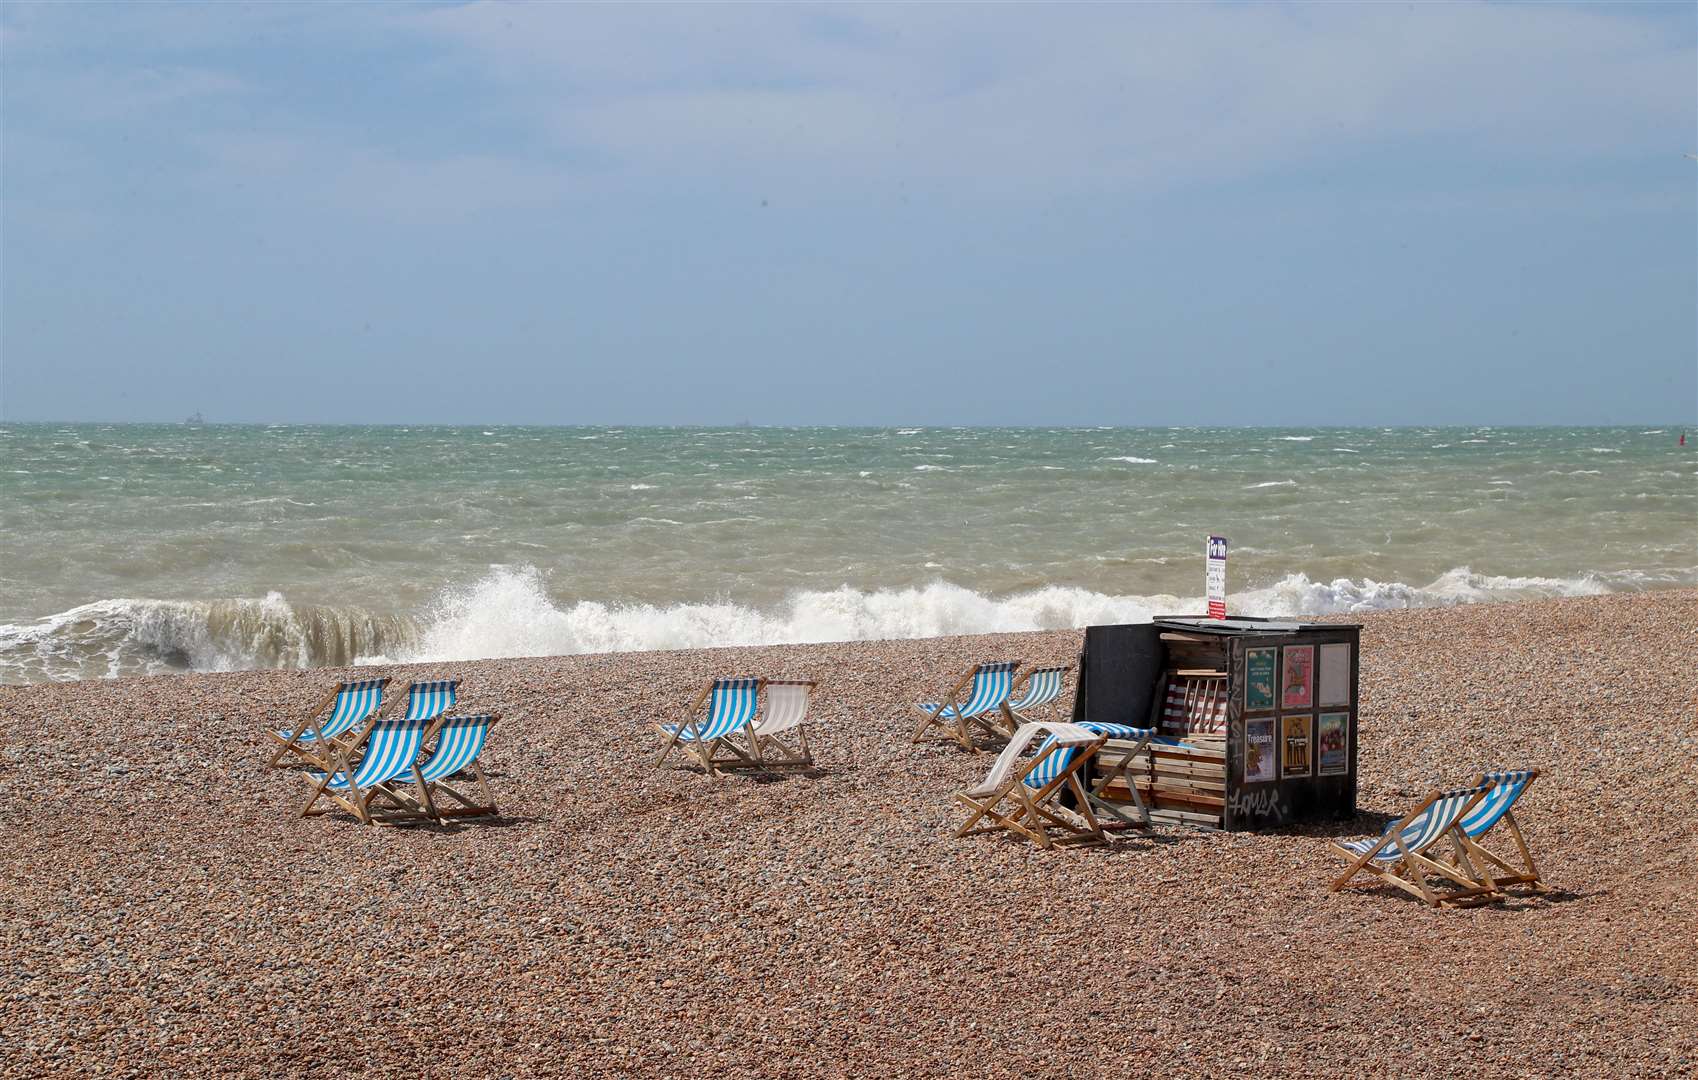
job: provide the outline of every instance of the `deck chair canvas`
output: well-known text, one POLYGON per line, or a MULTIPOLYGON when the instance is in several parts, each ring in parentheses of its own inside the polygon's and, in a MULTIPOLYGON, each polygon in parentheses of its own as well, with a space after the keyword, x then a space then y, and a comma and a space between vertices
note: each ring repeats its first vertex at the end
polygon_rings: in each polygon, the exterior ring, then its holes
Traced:
POLYGON ((734 769, 751 767, 769 771, 774 770, 812 767, 814 763, 808 737, 807 718, 816 682, 796 680, 765 680, 766 701, 747 730, 747 755, 722 749, 713 756, 716 767, 734 769))
POLYGON ((403 718, 430 720, 446 713, 455 706, 460 679, 434 679, 412 681, 403 696, 406 702, 403 718))
POLYGON ((1459 827, 1472 843, 1471 855, 1490 864, 1492 879, 1499 885, 1529 885, 1540 891, 1546 889, 1512 809, 1526 790, 1541 774, 1541 769, 1532 769, 1481 773, 1471 783, 1490 787, 1477 805, 1460 820, 1459 827), (1500 821, 1512 839, 1518 852, 1518 863, 1514 863, 1479 843, 1500 821))
POLYGON ((1500 897, 1496 880, 1478 857, 1479 850, 1457 825, 1483 798, 1492 785, 1477 784, 1447 791, 1432 791, 1408 814, 1390 823, 1380 838, 1331 843, 1330 850, 1350 861, 1350 868, 1331 883, 1330 891, 1340 891, 1361 874, 1366 876, 1368 884, 1386 884, 1401 889, 1433 907, 1481 903, 1500 897), (1453 855, 1447 860, 1438 845, 1448 841, 1453 855))
POLYGON ((343 681, 327 693, 294 730, 269 730, 266 734, 279 745, 268 764, 280 767, 284 758, 292 756, 300 763, 311 764, 322 770, 330 769, 336 742, 351 734, 382 708, 384 689, 391 679, 383 678, 343 681))
POLYGON ((920 743, 934 727, 967 750, 975 750, 970 725, 998 738, 1008 738, 1018 725, 1008 707, 1007 700, 1013 684, 1014 673, 1021 661, 981 663, 960 678, 943 697, 941 701, 916 703, 914 707, 923 716, 914 730, 913 742, 920 743))
MULTIPOLYGON (((435 747, 414 773, 403 773, 394 781, 372 785, 375 795, 389 805, 370 807, 373 821, 380 824, 411 820, 432 819, 445 826, 448 819, 494 816, 499 812, 479 760, 491 728, 500 718, 495 714, 443 717, 434 724, 435 747)), ((427 731, 426 742, 432 733, 427 731)))
POLYGON ((728 755, 750 766, 755 765, 751 727, 757 713, 759 692, 766 680, 755 678, 719 678, 710 681, 684 712, 677 724, 658 724, 662 745, 654 766, 659 769, 674 749, 681 748, 698 762, 710 776, 718 775, 718 759, 728 755), (693 719, 706 702, 706 713, 700 720, 693 719), (736 736, 742 736, 742 747, 733 740, 736 736))
POLYGON ((1072 665, 1037 668, 1022 675, 1011 687, 1011 698, 1008 702, 1008 710, 1018 723, 1030 722, 1032 718, 1026 714, 1053 702, 1061 696, 1066 676, 1072 665), (1012 696, 1019 693, 1024 689, 1024 693, 1017 699, 1012 696))
POLYGON ((425 785, 419 774, 419 755, 431 720, 402 718, 369 720, 359 740, 360 761, 357 767, 351 764, 353 750, 343 749, 338 752, 337 768, 334 772, 308 773, 305 778, 314 791, 301 812, 302 817, 329 812, 339 807, 355 815, 363 823, 372 823, 369 803, 377 788, 409 774, 421 788, 425 785))
POLYGON ((1045 850, 1059 843, 1098 844, 1107 841, 1081 780, 1081 770, 1107 739, 1103 734, 1073 723, 1034 723, 1022 725, 996 759, 984 780, 973 788, 956 793, 955 798, 970 810, 970 816, 954 835, 959 838, 973 833, 1003 829, 1032 840, 1045 850), (1063 789, 1073 792, 1078 821, 1063 815, 1054 800, 1063 789), (1040 735, 1046 738, 1035 755, 1023 761, 1020 756, 1040 735), (990 825, 978 824, 988 818, 990 825))

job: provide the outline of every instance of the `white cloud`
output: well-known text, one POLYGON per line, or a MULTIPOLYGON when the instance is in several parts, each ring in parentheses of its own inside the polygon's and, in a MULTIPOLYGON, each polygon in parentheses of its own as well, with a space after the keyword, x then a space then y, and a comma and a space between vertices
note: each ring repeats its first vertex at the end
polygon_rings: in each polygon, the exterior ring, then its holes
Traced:
POLYGON ((1331 148, 1420 138, 1453 139, 1479 155, 1571 156, 1633 149, 1690 130, 1695 59, 1690 44, 1670 40, 1666 26, 1602 9, 1472 5, 1201 8, 1168 6, 800 8, 716 5, 681 8, 477 4, 418 15, 411 21, 453 46, 511 91, 513 104, 572 151, 609 157, 635 174, 693 172, 754 178, 945 181, 1030 191, 1032 185, 1160 185, 1235 178, 1290 164, 1331 148))

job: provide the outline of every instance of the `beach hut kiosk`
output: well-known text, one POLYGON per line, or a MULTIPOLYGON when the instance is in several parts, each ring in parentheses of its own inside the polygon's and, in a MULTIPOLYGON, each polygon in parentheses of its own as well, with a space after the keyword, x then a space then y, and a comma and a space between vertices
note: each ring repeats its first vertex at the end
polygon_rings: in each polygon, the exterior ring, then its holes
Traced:
POLYGON ((1087 627, 1077 683, 1074 719, 1156 728, 1157 735, 1145 749, 1111 739, 1092 763, 1102 799, 1129 804, 1134 783, 1153 820, 1233 830, 1255 829, 1354 815, 1357 792, 1359 624, 1174 616, 1143 624, 1087 627))

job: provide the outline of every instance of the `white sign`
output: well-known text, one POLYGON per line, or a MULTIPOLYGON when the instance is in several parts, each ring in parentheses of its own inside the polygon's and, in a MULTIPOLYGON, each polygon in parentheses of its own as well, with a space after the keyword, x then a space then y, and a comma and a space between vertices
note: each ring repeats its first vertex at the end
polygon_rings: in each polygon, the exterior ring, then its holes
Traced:
POLYGON ((1229 540, 1223 537, 1211 535, 1208 539, 1206 549, 1206 582, 1207 616, 1212 619, 1223 619, 1227 618, 1226 605, 1226 565, 1229 540))

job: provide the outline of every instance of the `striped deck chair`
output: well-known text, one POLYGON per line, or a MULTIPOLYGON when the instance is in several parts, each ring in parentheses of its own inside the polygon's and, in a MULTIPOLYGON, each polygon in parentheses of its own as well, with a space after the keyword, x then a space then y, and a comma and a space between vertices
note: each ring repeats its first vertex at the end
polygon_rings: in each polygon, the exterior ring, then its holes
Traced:
MULTIPOLYGON (((793 680, 765 680, 766 704, 749 729, 755 766, 764 769, 807 768, 814 764, 807 732, 807 718, 816 682, 793 680)), ((748 763, 735 754, 715 758, 716 766, 734 768, 743 767, 748 763)))
POLYGON ((1014 673, 1021 661, 980 663, 953 685, 940 702, 916 703, 914 708, 923 715, 914 732, 913 742, 920 743, 934 725, 965 749, 976 750, 969 727, 970 723, 999 738, 1007 738, 1018 726, 1008 708, 1007 700, 1013 684, 1014 673))
POLYGON ((1457 825, 1491 789, 1490 784, 1477 784, 1447 791, 1432 791, 1412 812, 1389 824, 1380 838, 1331 843, 1331 849, 1351 862, 1348 870, 1331 883, 1330 891, 1340 891, 1359 874, 1367 874, 1372 883, 1393 885, 1433 906, 1481 903, 1498 897, 1497 883, 1488 869, 1474 862, 1478 849, 1457 825), (1434 848, 1447 839, 1451 844, 1455 859, 1447 861, 1434 848), (1429 882, 1438 878, 1444 891, 1436 890, 1429 882))
POLYGON ((1017 722, 1023 723, 1031 721, 1026 713, 1054 702, 1061 696, 1066 676, 1072 665, 1032 669, 1013 684, 1012 692, 1017 692, 1024 688, 1024 694, 1018 699, 1008 701, 1008 709, 1017 722))
POLYGON ((1168 672, 1159 723, 1162 735, 1182 737, 1195 734, 1224 735, 1226 722, 1228 691, 1228 681, 1225 673, 1203 670, 1179 670, 1168 672))
POLYGON ((305 778, 313 788, 312 796, 301 812, 302 817, 329 812, 339 806, 354 814, 365 824, 373 822, 368 805, 377 788, 408 774, 423 788, 418 759, 431 719, 375 719, 368 722, 360 740, 361 756, 357 767, 351 765, 351 751, 344 750, 339 753, 339 769, 333 772, 309 773, 305 778), (325 799, 332 805, 318 805, 325 799))
POLYGON ((382 707, 384 689, 391 679, 384 678, 343 681, 331 690, 293 731, 268 731, 267 735, 280 745, 268 764, 280 767, 283 757, 293 754, 303 762, 330 770, 336 742, 351 733, 382 707))
POLYGON ((1459 827, 1472 843, 1470 853, 1494 867, 1491 877, 1499 885, 1529 885, 1539 892, 1546 889, 1512 809, 1531 783, 1541 775, 1541 769, 1532 769, 1481 773, 1471 782, 1476 785, 1487 785, 1491 788, 1475 807, 1460 820, 1459 827), (1520 866, 1515 865, 1479 844, 1480 840, 1501 821, 1511 836, 1519 853, 1520 866))
POLYGON ((754 744, 750 729, 758 708, 758 696, 765 679, 746 678, 722 678, 711 680, 686 710, 678 723, 657 725, 663 742, 654 767, 659 768, 675 748, 681 747, 694 758, 710 776, 717 775, 716 756, 725 751, 750 767, 756 764, 753 755, 754 744), (706 701, 707 714, 700 720, 692 719, 706 701), (744 738, 744 747, 738 747, 731 739, 740 733, 744 738))
MULTIPOLYGON (((1147 750, 1156 733, 1155 729, 1100 722, 1082 722, 1080 726, 1104 735, 1108 739, 1129 744, 1116 764, 1100 770, 1100 777, 1088 788, 1088 799, 1096 810, 1125 825, 1148 827, 1151 822, 1149 811, 1140 794, 1137 780, 1132 771, 1135 759, 1147 750), (1134 809, 1130 813, 1123 805, 1105 799, 1102 792, 1117 779, 1123 780, 1131 797, 1134 809)), ((1100 766, 1104 759, 1100 752, 1095 761, 1100 766)))
POLYGON ((413 681, 405 693, 406 703, 404 718, 429 720, 443 715, 455 706, 460 679, 434 679, 413 681))
POLYGON ((498 810, 479 761, 491 727, 500 719, 496 714, 445 717, 436 723, 436 744, 430 755, 419 767, 415 776, 403 775, 393 782, 374 785, 374 791, 398 809, 377 808, 372 811, 372 819, 378 823, 429 818, 443 825, 450 818, 496 816, 498 810), (476 785, 477 795, 473 798, 447 782, 462 776, 476 785), (448 806, 444 797, 458 804, 448 806))
POLYGON ((1022 725, 997 757, 985 779, 978 786, 956 793, 955 798, 971 810, 969 818, 954 834, 958 838, 977 832, 1001 829, 1026 837, 1046 849, 1058 843, 1099 844, 1107 840, 1080 777, 1082 769, 1106 740, 1106 735, 1077 724, 1041 722, 1022 725), (1063 789, 1073 792, 1079 821, 1062 816, 1053 802, 1063 789), (1038 736, 1047 736, 1036 754, 1025 762, 1018 759, 1038 736), (978 823, 988 817, 993 824, 982 826, 978 823), (1063 834, 1058 838, 1050 835, 1058 829, 1063 834))

